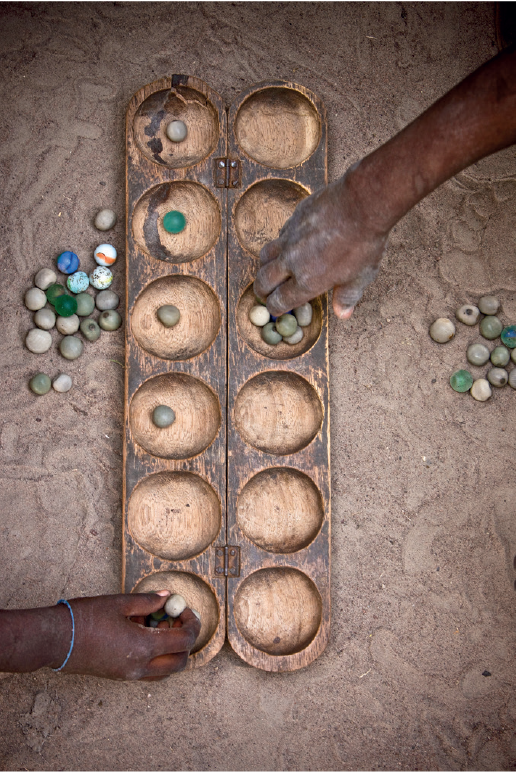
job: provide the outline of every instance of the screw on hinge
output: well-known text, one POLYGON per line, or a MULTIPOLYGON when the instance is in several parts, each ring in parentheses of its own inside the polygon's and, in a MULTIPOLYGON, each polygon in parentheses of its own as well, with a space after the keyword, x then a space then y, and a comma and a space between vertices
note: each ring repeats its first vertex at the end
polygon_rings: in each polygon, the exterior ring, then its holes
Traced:
POLYGON ((219 166, 220 168, 224 168, 225 166, 225 162, 222 160, 219 161, 219 166))
POLYGON ((238 167, 237 166, 237 161, 232 161, 231 163, 231 167, 234 168, 238 167))

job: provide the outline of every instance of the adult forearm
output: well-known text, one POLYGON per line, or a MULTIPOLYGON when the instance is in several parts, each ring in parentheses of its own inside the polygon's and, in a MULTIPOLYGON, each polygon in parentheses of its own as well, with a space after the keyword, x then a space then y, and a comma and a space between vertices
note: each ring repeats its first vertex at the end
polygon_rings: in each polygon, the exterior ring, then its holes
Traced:
POLYGON ((488 62, 451 90, 398 134, 361 161, 352 173, 348 181, 351 191, 371 222, 372 227, 385 233, 417 203, 446 180, 480 159, 516 142, 516 50, 512 49, 504 52, 488 62))
POLYGON ((44 667, 59 667, 64 661, 71 641, 71 616, 66 606, 61 605, 55 607, 12 611, 0 610, 0 672, 29 672, 44 667))

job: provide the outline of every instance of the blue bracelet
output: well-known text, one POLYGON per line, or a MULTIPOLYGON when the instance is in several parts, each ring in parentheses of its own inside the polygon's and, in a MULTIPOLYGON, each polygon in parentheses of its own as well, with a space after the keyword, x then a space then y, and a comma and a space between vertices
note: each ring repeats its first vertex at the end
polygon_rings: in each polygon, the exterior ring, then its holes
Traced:
POLYGON ((75 632, 75 625, 73 612, 71 607, 68 601, 64 599, 60 599, 56 605, 65 604, 68 608, 70 612, 72 621, 72 635, 70 647, 67 655, 65 660, 61 666, 55 669, 53 668, 51 669, 55 672, 59 672, 64 668, 68 661, 71 655, 73 648, 74 644, 75 632))

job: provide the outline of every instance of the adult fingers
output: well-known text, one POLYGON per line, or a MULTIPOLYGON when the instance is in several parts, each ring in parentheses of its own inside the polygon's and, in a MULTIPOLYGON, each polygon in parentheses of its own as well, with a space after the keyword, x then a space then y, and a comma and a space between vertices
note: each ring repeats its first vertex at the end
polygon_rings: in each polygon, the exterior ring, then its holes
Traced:
POLYGON ((163 655, 156 657, 150 661, 147 670, 147 674, 142 680, 158 680, 185 669, 188 660, 189 652, 185 651, 183 652, 163 655))
POLYGON ((364 269, 351 281, 344 284, 336 285, 333 291, 333 308, 337 317, 344 320, 349 318, 353 312, 353 308, 361 298, 365 289, 376 277, 380 268, 376 266, 369 266, 364 269))
POLYGON ((189 652, 193 646, 199 634, 201 625, 198 619, 188 608, 179 616, 182 624, 181 628, 163 629, 156 630, 152 640, 153 656, 156 657, 162 655, 183 652, 189 652))
POLYGON ((257 296, 261 298, 266 298, 269 294, 290 277, 290 272, 284 266, 281 260, 277 259, 262 266, 258 272, 254 284, 254 291, 257 296))
POLYGON ((274 317, 290 311, 305 302, 311 299, 314 295, 300 289, 294 279, 290 278, 274 290, 267 298, 267 308, 274 317))
POLYGON ((279 255, 281 251, 281 240, 278 238, 268 243, 261 249, 260 254, 260 264, 264 265, 276 259, 279 255))
POLYGON ((171 593, 167 590, 162 590, 156 593, 138 593, 122 596, 121 609, 122 613, 126 616, 132 617, 137 616, 146 616, 163 607, 166 599, 171 593))

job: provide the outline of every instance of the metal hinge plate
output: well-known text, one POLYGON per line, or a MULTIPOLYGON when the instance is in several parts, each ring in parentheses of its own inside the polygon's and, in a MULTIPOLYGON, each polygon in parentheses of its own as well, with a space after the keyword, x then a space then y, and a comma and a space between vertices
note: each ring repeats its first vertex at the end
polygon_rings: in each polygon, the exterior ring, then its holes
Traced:
POLYGON ((220 158, 215 158, 215 186, 221 188, 233 188, 240 187, 241 182, 240 175, 241 174, 240 161, 234 159, 220 158))
POLYGON ((217 576, 236 577, 240 576, 240 548, 235 546, 227 546, 223 547, 215 547, 215 573, 217 576))

